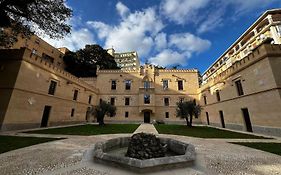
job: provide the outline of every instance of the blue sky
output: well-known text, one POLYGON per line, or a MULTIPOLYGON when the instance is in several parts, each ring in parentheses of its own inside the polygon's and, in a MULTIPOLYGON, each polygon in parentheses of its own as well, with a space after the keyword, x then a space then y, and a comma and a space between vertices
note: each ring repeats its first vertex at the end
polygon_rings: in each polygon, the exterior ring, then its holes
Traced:
POLYGON ((281 0, 105 0, 68 0, 66 2, 69 7, 73 9, 74 15, 69 21, 72 26, 72 33, 61 40, 53 40, 45 37, 44 39, 48 42, 57 47, 65 46, 72 50, 76 50, 82 48, 87 44, 98 44, 105 48, 109 48, 113 47, 117 52, 134 51, 138 52, 141 61, 143 64, 146 60, 151 63, 169 67, 175 65, 179 65, 183 68, 196 68, 203 72, 267 9, 281 8, 281 0))

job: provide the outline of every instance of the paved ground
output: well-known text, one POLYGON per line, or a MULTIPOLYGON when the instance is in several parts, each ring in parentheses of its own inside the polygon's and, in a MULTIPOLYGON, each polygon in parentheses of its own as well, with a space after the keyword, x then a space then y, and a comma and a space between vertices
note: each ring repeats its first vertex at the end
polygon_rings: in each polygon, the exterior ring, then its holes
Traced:
POLYGON ((134 134, 137 133, 143 132, 155 134, 158 134, 158 132, 155 127, 151 124, 143 123, 145 124, 141 124, 135 131, 134 134))
MULTIPOLYGON (((57 175, 80 175, 84 174, 103 175, 119 175, 134 174, 136 173, 114 167, 92 162, 92 149, 95 143, 122 136, 127 136, 131 134, 113 134, 111 135, 85 136, 72 136, 67 139, 50 142, 32 146, 0 154, 0 174, 7 175, 37 174, 44 175, 52 174, 57 175)), ((149 174, 154 175, 163 175, 174 174, 178 175, 197 174, 215 174, 235 174, 252 175, 257 174, 266 175, 281 174, 281 156, 233 144, 227 143, 228 139, 204 139, 180 136, 168 135, 163 135, 159 134, 159 136, 173 138, 184 142, 193 144, 196 149, 196 161, 194 165, 186 168, 178 169, 173 169, 152 173, 149 174)), ((138 132, 145 131, 154 132, 150 125, 142 125, 142 127, 138 128, 138 132)), ((254 140, 247 140, 250 141, 266 141, 256 139, 254 140)), ((241 141, 238 139, 231 139, 231 141, 241 141)), ((281 142, 280 140, 275 140, 275 142, 281 142)), ((48 136, 46 135, 37 135, 40 136, 48 136)))

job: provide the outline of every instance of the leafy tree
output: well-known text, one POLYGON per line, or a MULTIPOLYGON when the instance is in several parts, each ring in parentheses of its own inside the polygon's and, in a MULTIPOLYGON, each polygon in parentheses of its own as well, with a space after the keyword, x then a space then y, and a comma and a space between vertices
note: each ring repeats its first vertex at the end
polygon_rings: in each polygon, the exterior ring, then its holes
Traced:
POLYGON ((93 110, 93 114, 97 117, 97 121, 98 121, 100 126, 105 125, 104 123, 104 119, 105 115, 109 116, 110 117, 114 117, 116 114, 116 107, 112 105, 108 102, 106 102, 102 100, 101 100, 99 105, 94 107, 93 110))
POLYGON ((78 77, 89 77, 96 76, 96 73, 97 65, 99 65, 100 69, 119 69, 119 68, 113 57, 104 50, 101 46, 97 45, 86 45, 84 49, 81 49, 75 52, 69 52, 65 54, 64 58, 63 58, 66 65, 66 71, 67 71, 78 77))
POLYGON ((179 69, 177 68, 181 65, 178 64, 173 66, 172 65, 172 69, 179 69))
POLYGON ((200 115, 202 107, 198 104, 197 105, 195 100, 189 100, 191 101, 187 101, 179 102, 177 104, 176 113, 177 117, 185 118, 187 126, 192 127, 192 124, 193 116, 198 117, 200 115))
POLYGON ((17 38, 21 33, 22 37, 29 37, 36 30, 35 34, 43 33, 53 38, 61 38, 70 32, 71 28, 70 25, 66 24, 66 20, 72 16, 72 10, 65 5, 64 0, 0 0, 0 46, 5 47, 10 47, 13 43, 17 41, 17 38))
POLYGON ((167 68, 159 65, 156 65, 155 68, 160 69, 165 69, 167 68))

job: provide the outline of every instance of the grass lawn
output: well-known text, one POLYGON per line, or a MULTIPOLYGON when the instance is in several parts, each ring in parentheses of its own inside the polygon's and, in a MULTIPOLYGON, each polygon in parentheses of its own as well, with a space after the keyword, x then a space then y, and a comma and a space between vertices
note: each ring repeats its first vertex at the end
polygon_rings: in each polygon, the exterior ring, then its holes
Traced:
POLYGON ((235 142, 231 142, 229 143, 245 146, 256 149, 268 152, 279 155, 281 156, 281 143, 265 143, 259 142, 253 143, 235 142))
POLYGON ((60 139, 52 138, 43 138, 31 137, 27 137, 9 136, 0 136, 0 153, 2 153, 17 149, 41 143, 57 140, 59 140, 60 139))
POLYGON ((204 126, 194 126, 191 128, 188 127, 184 125, 154 125, 157 130, 160 134, 167 134, 180 135, 193 137, 208 138, 220 138, 239 139, 265 139, 265 137, 257 136, 235 132, 218 129, 204 126))
POLYGON ((89 125, 80 125, 76 126, 64 127, 49 129, 36 130, 27 132, 25 133, 30 133, 49 134, 53 134, 72 135, 93 135, 108 134, 127 133, 132 133, 136 130, 139 125, 140 124, 107 124, 104 126, 93 125, 87 124, 89 125))

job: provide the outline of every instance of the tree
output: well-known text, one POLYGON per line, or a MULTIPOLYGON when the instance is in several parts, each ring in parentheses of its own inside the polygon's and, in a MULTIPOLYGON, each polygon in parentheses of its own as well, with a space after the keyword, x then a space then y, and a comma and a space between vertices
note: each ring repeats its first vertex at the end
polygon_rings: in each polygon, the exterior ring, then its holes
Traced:
POLYGON ((185 118, 187 126, 192 127, 192 124, 193 116, 198 117, 200 115, 202 107, 198 104, 197 105, 195 100, 189 100, 191 101, 187 101, 179 102, 177 104, 176 113, 177 117, 185 118))
POLYGON ((70 33, 71 27, 70 25, 66 24, 66 20, 72 16, 72 10, 65 5, 64 0, 0 0, 0 46, 5 47, 10 47, 13 43, 17 41, 17 38, 21 33, 22 37, 29 37, 32 33, 40 34, 40 32, 47 35, 51 38, 61 38, 70 33))
POLYGON ((93 116, 94 114, 97 118, 97 120, 100 126, 105 125, 104 123, 104 119, 105 115, 106 115, 110 117, 114 117, 116 114, 116 107, 112 105, 108 102, 106 102, 102 100, 101 100, 99 105, 95 106, 93 109, 93 116))
POLYGON ((66 66, 66 71, 67 71, 78 77, 91 77, 96 76, 96 72, 97 66, 98 64, 100 67, 100 69, 119 69, 119 68, 113 57, 109 54, 101 46, 97 45, 86 45, 84 49, 81 49, 75 52, 67 52, 63 58, 66 66))

